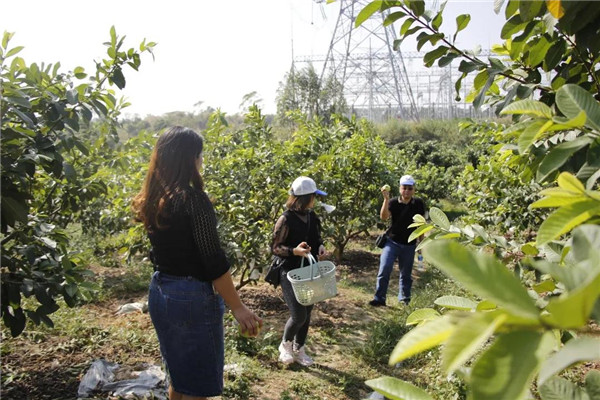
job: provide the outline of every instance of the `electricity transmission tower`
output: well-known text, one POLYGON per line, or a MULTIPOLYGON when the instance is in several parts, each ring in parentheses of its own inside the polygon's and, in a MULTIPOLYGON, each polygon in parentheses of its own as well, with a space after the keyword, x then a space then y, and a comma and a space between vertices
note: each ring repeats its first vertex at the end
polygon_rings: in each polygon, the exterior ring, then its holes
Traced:
MULTIPOLYGON (((333 75, 342 84, 345 98, 353 113, 374 121, 397 117, 404 119, 418 119, 416 104, 410 84, 402 53, 393 49, 396 33, 392 25, 384 26, 383 21, 386 15, 382 13, 380 19, 373 16, 358 27, 354 26, 357 14, 371 1, 367 0, 339 0, 340 10, 328 52, 324 61, 321 77, 321 82, 326 74, 333 75)), ((318 3, 324 0, 314 0, 318 3)))
MULTIPOLYGON (((473 78, 469 76, 463 79, 461 93, 456 94, 453 79, 461 74, 458 70, 458 64, 452 63, 444 67, 434 66, 427 68, 423 65, 423 52, 393 50, 394 42, 397 38, 396 31, 393 25, 384 26, 385 13, 376 13, 358 27, 354 26, 357 15, 371 0, 338 0, 340 8, 332 38, 326 56, 308 56, 295 58, 293 62, 302 62, 317 63, 322 66, 320 81, 324 82, 325 78, 334 76, 343 88, 344 96, 352 114, 369 119, 374 122, 384 122, 391 118, 418 120, 422 118, 445 119, 491 115, 492 109, 476 110, 466 100, 473 85, 473 78)), ((437 9, 438 0, 430 0, 432 9, 437 9)), ((325 0, 312 0, 321 6, 321 12, 324 16, 322 5, 325 0)), ((489 50, 482 50, 479 55, 485 56, 490 54, 489 50)))

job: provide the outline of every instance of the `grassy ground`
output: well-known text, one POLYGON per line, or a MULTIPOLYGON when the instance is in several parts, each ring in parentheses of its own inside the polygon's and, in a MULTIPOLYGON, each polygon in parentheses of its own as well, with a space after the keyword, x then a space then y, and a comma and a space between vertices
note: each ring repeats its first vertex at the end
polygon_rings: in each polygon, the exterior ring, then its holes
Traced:
MULTIPOLYGON (((466 295, 461 289, 432 268, 415 274, 413 301, 409 307, 399 304, 396 298, 398 287, 398 268, 394 271, 386 308, 371 308, 366 303, 372 298, 380 251, 371 245, 372 237, 351 244, 337 270, 339 296, 315 305, 307 346, 308 352, 315 358, 315 365, 306 369, 297 365, 284 366, 277 362, 277 349, 288 314, 280 292, 263 282, 242 288, 241 295, 246 303, 263 317, 265 324, 262 334, 256 339, 245 339, 239 334, 230 314, 226 314, 226 359, 225 390, 222 399, 316 399, 365 399, 372 392, 363 382, 384 375, 395 376, 410 381, 432 393, 437 399, 464 398, 464 389, 459 382, 446 380, 438 371, 438 349, 426 352, 397 366, 389 366, 386 360, 398 340, 408 329, 403 323, 413 309, 432 306, 436 297, 449 294, 466 295)), ((110 267, 95 266, 94 270, 103 289, 102 294, 96 302, 75 308, 63 307, 53 315, 55 329, 29 325, 24 334, 15 339, 9 338, 6 329, 2 330, 2 399, 75 399, 80 380, 94 360, 102 358, 131 370, 142 369, 148 364, 158 364, 160 360, 157 341, 148 314, 140 312, 116 315, 117 308, 126 303, 145 301, 147 285, 151 272, 148 266, 110 267)), ((97 398, 107 398, 107 394, 99 394, 97 398)))

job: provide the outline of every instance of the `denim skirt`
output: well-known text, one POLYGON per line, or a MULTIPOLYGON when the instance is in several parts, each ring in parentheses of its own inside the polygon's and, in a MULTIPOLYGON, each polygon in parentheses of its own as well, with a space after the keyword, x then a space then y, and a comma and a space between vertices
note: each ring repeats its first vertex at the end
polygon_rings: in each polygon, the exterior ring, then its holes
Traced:
POLYGON ((191 396, 204 397, 217 396, 221 394, 223 389, 224 339, 223 321, 224 309, 224 301, 214 290, 211 282, 203 282, 191 277, 182 277, 165 274, 157 271, 153 275, 149 289, 148 306, 150 316, 158 337, 161 353, 172 388, 176 392, 191 396))

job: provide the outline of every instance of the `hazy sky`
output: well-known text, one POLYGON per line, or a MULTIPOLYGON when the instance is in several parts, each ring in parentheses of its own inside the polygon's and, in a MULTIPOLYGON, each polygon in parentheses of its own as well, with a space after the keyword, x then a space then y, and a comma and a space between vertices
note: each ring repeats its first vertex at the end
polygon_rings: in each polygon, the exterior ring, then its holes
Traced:
MULTIPOLYGON (((140 72, 125 70, 127 85, 121 93, 132 103, 126 114, 156 115, 171 111, 193 111, 196 103, 203 101, 201 108, 218 107, 231 114, 237 112, 244 95, 254 91, 263 99, 262 108, 265 113, 274 113, 276 90, 290 68, 293 56, 326 56, 339 11, 339 3, 318 4, 311 0, 225 0, 219 1, 159 0, 105 0, 98 2, 67 0, 20 0, 3 2, 1 8, 0 29, 16 33, 10 44, 26 46, 20 54, 27 63, 60 61, 63 70, 71 70, 77 66, 82 66, 93 72, 93 60, 100 60, 105 54, 104 42, 109 40, 109 28, 114 25, 119 35, 126 35, 125 48, 136 47, 144 38, 159 43, 155 50, 155 62, 149 54, 143 57, 140 72)), ((485 48, 500 41, 499 36, 503 18, 493 13, 493 0, 469 1, 450 0, 446 8, 443 28, 453 31, 457 14, 468 13, 472 16, 471 24, 459 38, 460 47, 471 48, 478 44, 485 48)))

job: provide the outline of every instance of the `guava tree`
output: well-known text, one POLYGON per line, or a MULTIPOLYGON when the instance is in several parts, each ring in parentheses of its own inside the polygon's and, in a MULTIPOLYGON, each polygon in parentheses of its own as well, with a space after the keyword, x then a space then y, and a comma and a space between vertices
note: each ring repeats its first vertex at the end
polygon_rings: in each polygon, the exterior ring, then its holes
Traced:
MULTIPOLYGON (((591 2, 534 1, 511 1, 505 7, 506 22, 502 30, 503 44, 494 48, 496 55, 483 60, 473 53, 459 49, 454 45, 457 34, 471 21, 468 14, 457 16, 455 34, 449 37, 440 31, 444 10, 434 13, 426 12, 424 1, 376 1, 369 4, 357 19, 358 25, 376 11, 390 11, 385 23, 402 20, 401 39, 416 33, 419 49, 427 43, 437 47, 425 54, 424 64, 444 66, 458 58, 462 74, 456 84, 458 90, 465 75, 476 72, 475 85, 471 98, 475 106, 493 105, 498 113, 513 116, 515 123, 500 129, 508 146, 499 148, 519 169, 523 184, 536 182, 544 186, 537 201, 528 207, 553 209, 539 227, 534 241, 520 244, 489 233, 477 225, 453 226, 439 209, 431 209, 431 223, 416 217, 414 235, 430 234, 421 245, 426 259, 473 293, 475 299, 443 297, 434 302, 445 310, 456 310, 441 314, 435 309, 416 310, 406 321, 417 326, 401 339, 390 357, 391 364, 442 344, 442 371, 462 376, 468 382, 470 399, 525 399, 536 379, 538 393, 542 400, 596 398, 600 392, 600 372, 592 370, 586 375, 584 385, 579 386, 557 375, 571 365, 600 358, 600 339, 592 323, 600 321, 600 192, 597 187, 600 174, 600 117, 598 65, 600 50, 598 41, 600 6, 591 2), (525 272, 517 266, 526 266, 537 272, 532 275, 525 272), (550 86, 540 79, 545 72, 550 75, 550 86)), ((430 395, 418 387, 391 377, 382 377, 366 383, 378 391, 396 398, 431 399, 430 395)), ((497 12, 504 1, 497 1, 497 12)))
POLYGON ((293 173, 288 167, 286 158, 282 156, 281 143, 275 141, 271 131, 258 107, 252 105, 245 117, 244 125, 239 129, 233 130, 227 129, 224 115, 218 112, 211 116, 208 129, 204 133, 206 140, 205 162, 203 175, 205 179, 206 190, 213 201, 220 224, 219 228, 223 244, 233 264, 233 272, 238 280, 238 288, 259 278, 259 273, 268 263, 270 256, 269 246, 275 221, 283 210, 288 182, 293 173))
POLYGON ((397 180, 398 173, 391 163, 390 150, 379 136, 375 134, 366 120, 347 119, 339 117, 335 119, 330 129, 338 135, 331 134, 337 138, 330 148, 318 155, 311 165, 307 165, 306 174, 312 176, 329 194, 322 201, 337 207, 334 212, 327 214, 321 209, 317 210, 324 221, 324 237, 334 245, 334 257, 340 263, 345 248, 350 240, 374 227, 379 220, 379 211, 382 201, 380 187, 385 183, 391 184, 397 180))
POLYGON ((58 309, 57 298, 62 297, 68 306, 73 306, 79 298, 87 296, 91 284, 85 280, 89 273, 69 246, 69 237, 65 229, 73 222, 78 222, 82 212, 98 198, 106 195, 106 184, 95 175, 99 166, 92 148, 99 142, 106 143, 116 137, 117 118, 127 103, 117 97, 111 85, 123 90, 126 83, 123 70, 129 67, 137 70, 141 64, 141 53, 152 51, 155 44, 143 41, 138 48, 124 49, 124 38, 117 35, 113 26, 110 31, 110 40, 105 44, 108 57, 97 62, 95 71, 89 73, 79 66, 72 71, 62 72, 60 64, 28 64, 18 54, 22 47, 8 47, 12 33, 4 33, 0 50, 0 61, 2 93, 1 114, 1 169, 2 189, 1 198, 2 212, 1 219, 2 251, 1 274, 1 311, 4 323, 15 337, 22 332, 28 318, 37 324, 41 322, 53 326, 49 315, 58 309), (23 297, 34 299, 24 306, 23 297))

